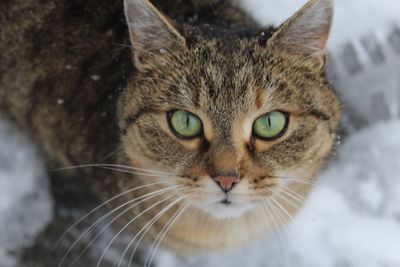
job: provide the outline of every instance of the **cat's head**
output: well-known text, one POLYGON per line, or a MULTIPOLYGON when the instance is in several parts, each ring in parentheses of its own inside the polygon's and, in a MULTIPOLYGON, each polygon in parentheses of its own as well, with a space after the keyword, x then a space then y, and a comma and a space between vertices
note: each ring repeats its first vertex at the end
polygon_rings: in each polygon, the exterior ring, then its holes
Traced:
MULTIPOLYGON (((133 50, 133 56, 136 72, 118 103, 120 127, 123 131, 122 140, 127 156, 132 166, 171 173, 175 175, 158 178, 167 184, 184 186, 180 190, 189 204, 215 217, 223 218, 240 216, 268 199, 304 195, 316 173, 330 153, 340 115, 339 102, 330 87, 325 76, 326 46, 332 18, 332 3, 328 0, 312 0, 279 28, 274 31, 249 31, 247 35, 235 33, 213 34, 209 37, 205 31, 219 30, 206 27, 201 29, 185 25, 175 25, 146 0, 125 0, 125 9, 133 50)), ((151 179, 144 175, 141 179, 151 179)))

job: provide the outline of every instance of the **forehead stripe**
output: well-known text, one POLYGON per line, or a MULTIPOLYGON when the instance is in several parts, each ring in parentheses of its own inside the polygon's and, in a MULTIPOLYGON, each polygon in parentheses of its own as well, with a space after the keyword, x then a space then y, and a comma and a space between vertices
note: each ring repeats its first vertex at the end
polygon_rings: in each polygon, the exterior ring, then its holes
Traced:
POLYGON ((142 108, 137 112, 129 116, 125 119, 125 126, 122 130, 122 131, 124 135, 127 131, 127 130, 131 125, 136 124, 138 119, 142 116, 146 114, 154 112, 154 110, 148 107, 144 107, 146 108, 142 108))
POLYGON ((323 121, 327 121, 330 120, 330 116, 329 116, 325 113, 319 110, 315 109, 311 110, 310 109, 309 113, 312 117, 313 116, 318 119, 323 121))

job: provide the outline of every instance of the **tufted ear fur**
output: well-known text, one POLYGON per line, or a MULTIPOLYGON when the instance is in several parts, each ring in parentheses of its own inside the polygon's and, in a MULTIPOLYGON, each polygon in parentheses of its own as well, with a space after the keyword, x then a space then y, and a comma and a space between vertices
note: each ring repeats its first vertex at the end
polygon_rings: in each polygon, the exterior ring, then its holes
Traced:
POLYGON ((311 0, 302 8, 283 24, 268 42, 268 45, 277 49, 286 51, 291 54, 298 55, 311 60, 316 66, 322 70, 324 69, 326 60, 326 47, 332 22, 333 12, 333 5, 332 0, 311 0))
POLYGON ((125 14, 128 25, 131 43, 135 52, 135 65, 139 66, 143 63, 143 59, 153 54, 159 54, 165 51, 179 49, 185 46, 185 38, 179 33, 168 19, 163 15, 147 0, 124 0, 124 4, 125 14))

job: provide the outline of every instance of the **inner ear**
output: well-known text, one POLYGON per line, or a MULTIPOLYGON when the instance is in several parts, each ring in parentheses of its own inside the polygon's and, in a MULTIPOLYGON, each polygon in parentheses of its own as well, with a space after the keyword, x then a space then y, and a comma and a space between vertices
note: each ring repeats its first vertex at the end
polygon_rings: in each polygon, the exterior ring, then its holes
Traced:
POLYGON ((291 54, 298 55, 306 59, 310 59, 319 69, 324 69, 326 64, 326 48, 332 22, 333 12, 333 5, 331 0, 311 0, 302 8, 290 18, 282 25, 268 42, 269 47, 281 50, 291 54))
POLYGON ((147 0, 124 0, 124 4, 125 14, 128 25, 131 43, 134 49, 136 58, 141 58, 146 56, 146 54, 159 53, 163 53, 164 51, 168 51, 180 49, 185 46, 185 39, 172 24, 169 19, 162 14, 147 0))

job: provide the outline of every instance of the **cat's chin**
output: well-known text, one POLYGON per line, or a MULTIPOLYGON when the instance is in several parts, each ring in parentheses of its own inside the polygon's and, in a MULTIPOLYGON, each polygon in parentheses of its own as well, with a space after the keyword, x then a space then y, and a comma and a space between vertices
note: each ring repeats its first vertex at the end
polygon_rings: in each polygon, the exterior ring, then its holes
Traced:
POLYGON ((252 205, 248 204, 240 204, 229 202, 231 203, 224 202, 222 201, 217 203, 209 204, 206 206, 201 207, 206 213, 215 218, 220 219, 228 219, 237 218, 242 216, 250 210, 252 209, 252 205))

